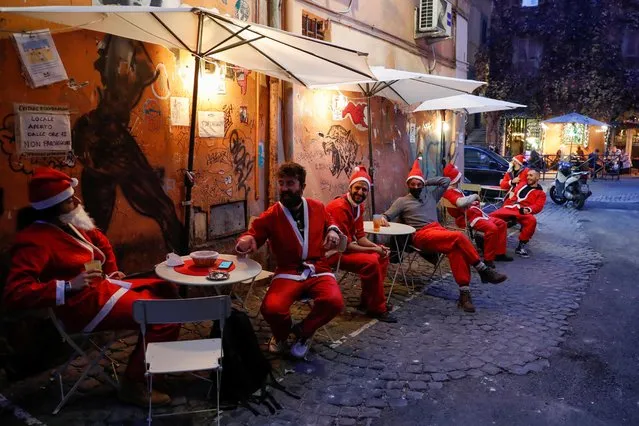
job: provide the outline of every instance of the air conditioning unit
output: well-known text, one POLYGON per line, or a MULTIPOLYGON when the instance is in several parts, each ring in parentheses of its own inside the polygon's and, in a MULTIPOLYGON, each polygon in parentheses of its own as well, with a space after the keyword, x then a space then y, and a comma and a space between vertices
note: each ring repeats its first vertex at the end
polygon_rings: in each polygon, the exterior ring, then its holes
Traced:
POLYGON ((445 0, 420 0, 419 6, 416 10, 415 15, 416 20, 415 25, 415 38, 429 37, 430 38, 447 38, 452 36, 452 5, 445 0))

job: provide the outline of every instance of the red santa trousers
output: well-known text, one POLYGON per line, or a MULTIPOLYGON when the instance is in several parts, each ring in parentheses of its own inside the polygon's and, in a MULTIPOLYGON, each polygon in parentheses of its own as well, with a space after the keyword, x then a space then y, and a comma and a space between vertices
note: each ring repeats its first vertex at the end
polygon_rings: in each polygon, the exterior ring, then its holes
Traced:
POLYGON ((279 278, 272 281, 261 306, 261 313, 270 326, 276 340, 281 341, 286 340, 291 330, 292 325, 290 311, 291 305, 302 298, 302 296, 312 298, 314 302, 312 310, 300 325, 301 329, 301 337, 308 338, 314 335, 315 331, 330 321, 343 310, 344 304, 341 292, 335 278, 330 275, 311 277, 303 281, 297 281, 289 279, 279 278))
POLYGON ((507 239, 507 223, 501 219, 494 217, 489 217, 491 218, 478 220, 473 226, 473 229, 484 233, 484 259, 487 261, 494 261, 497 255, 503 255, 506 253, 507 239))
POLYGON ((446 229, 438 223, 432 223, 425 226, 415 233, 413 237, 413 243, 415 247, 428 252, 438 252, 447 255, 449 260, 453 277, 460 287, 464 287, 469 285, 471 279, 470 266, 477 264, 481 260, 475 248, 464 233, 456 231, 451 231, 446 229))
POLYGON ((528 242, 532 237, 536 229, 537 220, 533 214, 522 214, 515 208, 509 208, 503 207, 490 214, 491 217, 495 217, 507 221, 514 217, 521 226, 521 231, 518 240, 528 242))
MULTIPOLYGON (((388 257, 382 257, 376 253, 343 253, 340 262, 340 269, 359 274, 362 288, 361 301, 369 313, 383 313, 387 311, 384 290, 384 282, 387 272, 389 261, 388 257)), ((334 255, 327 259, 330 265, 334 266, 338 263, 339 255, 334 255)))
MULTIPOLYGON (((126 329, 139 330, 140 326, 133 319, 133 303, 138 300, 147 300, 177 298, 178 293, 175 285, 154 278, 128 279, 132 286, 118 301, 110 312, 96 327, 94 331, 119 330, 126 329)), ((180 324, 154 324, 147 326, 145 339, 146 343, 174 341, 178 339, 180 331, 180 324)), ((142 337, 140 335, 136 346, 130 356, 125 375, 130 381, 143 381, 145 372, 144 361, 144 351, 142 337)))

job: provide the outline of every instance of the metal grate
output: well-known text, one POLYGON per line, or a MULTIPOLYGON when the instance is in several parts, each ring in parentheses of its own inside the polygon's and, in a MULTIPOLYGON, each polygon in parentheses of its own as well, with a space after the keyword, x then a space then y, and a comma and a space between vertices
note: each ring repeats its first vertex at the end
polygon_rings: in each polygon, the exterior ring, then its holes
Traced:
POLYGON ((435 27, 434 16, 434 0, 421 0, 420 4, 419 13, 419 26, 420 30, 423 30, 435 27))

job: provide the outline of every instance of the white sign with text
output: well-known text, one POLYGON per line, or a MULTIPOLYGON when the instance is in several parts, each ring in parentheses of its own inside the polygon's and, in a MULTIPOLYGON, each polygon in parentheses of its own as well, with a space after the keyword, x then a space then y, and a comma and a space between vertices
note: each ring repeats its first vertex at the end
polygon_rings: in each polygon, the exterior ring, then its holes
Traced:
POLYGON ((49 153, 56 152, 62 153, 72 151, 72 140, 71 135, 69 110, 67 106, 51 105, 21 104, 14 104, 14 109, 17 116, 16 125, 17 144, 20 153, 27 154, 49 153))

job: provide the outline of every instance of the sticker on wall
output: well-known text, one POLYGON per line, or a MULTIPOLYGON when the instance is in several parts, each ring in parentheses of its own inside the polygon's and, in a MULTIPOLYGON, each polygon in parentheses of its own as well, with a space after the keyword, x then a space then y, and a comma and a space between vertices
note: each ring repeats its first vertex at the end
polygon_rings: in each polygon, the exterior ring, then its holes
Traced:
POLYGON ((15 121, 18 149, 20 153, 27 154, 58 153, 63 154, 72 151, 70 118, 68 106, 24 104, 14 104, 14 109, 18 119, 15 121))
POLYGON ((416 143, 416 123, 410 123, 409 126, 409 140, 410 144, 415 145, 416 143))
POLYGON ((248 110, 246 106, 240 106, 239 110, 239 114, 240 122, 243 123, 248 123, 248 110))
POLYGON ((219 138, 224 137, 224 111, 198 111, 198 127, 199 137, 203 138, 210 137, 217 137, 219 138))
POLYGON ((242 68, 240 68, 235 70, 235 79, 237 83, 240 88, 241 92, 242 95, 246 95, 247 91, 248 81, 248 76, 251 72, 252 71, 242 68))
POLYGON ((264 142, 262 141, 260 141, 258 145, 258 166, 259 168, 263 168, 264 166, 264 142))
POLYGON ((184 97, 170 97, 170 117, 171 125, 176 126, 189 126, 189 99, 184 97))
POLYGON ((15 45, 18 51, 25 77, 29 86, 35 88, 67 80, 68 77, 53 40, 48 29, 43 30, 13 34, 15 45))
POLYGON ((342 112, 348 103, 347 99, 344 95, 340 94, 333 94, 331 101, 331 105, 332 117, 333 121, 339 121, 343 119, 342 112))
POLYGON ((249 4, 247 0, 237 0, 235 4, 236 14, 236 18, 243 21, 248 21, 250 17, 250 9, 249 4))
POLYGON ((355 104, 349 101, 345 108, 342 111, 342 118, 349 117, 358 130, 368 130, 368 120, 367 105, 364 103, 355 104))

